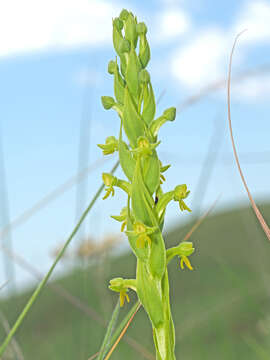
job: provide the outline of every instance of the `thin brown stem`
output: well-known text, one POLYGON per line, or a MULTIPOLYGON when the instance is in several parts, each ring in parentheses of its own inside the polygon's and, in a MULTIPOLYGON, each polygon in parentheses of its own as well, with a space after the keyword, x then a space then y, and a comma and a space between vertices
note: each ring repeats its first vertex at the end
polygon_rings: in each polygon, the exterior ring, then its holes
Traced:
POLYGON ((243 183, 248 195, 250 201, 254 211, 267 237, 269 241, 270 239, 270 230, 263 217, 261 213, 257 207, 250 192, 244 177, 240 164, 235 144, 233 135, 231 117, 231 99, 230 101, 231 93, 231 79, 232 65, 232 61, 234 50, 236 46, 237 41, 239 38, 246 30, 240 32, 236 37, 231 51, 229 64, 228 77, 227 95, 228 115, 229 127, 233 150, 238 169, 243 183))

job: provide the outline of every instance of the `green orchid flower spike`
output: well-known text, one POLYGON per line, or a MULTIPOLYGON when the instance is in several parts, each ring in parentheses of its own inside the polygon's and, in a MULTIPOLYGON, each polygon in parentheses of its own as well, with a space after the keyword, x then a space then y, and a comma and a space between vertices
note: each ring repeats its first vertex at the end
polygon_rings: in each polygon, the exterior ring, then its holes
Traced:
POLYGON ((109 288, 119 293, 121 307, 129 298, 128 293, 130 289, 136 292, 139 299, 148 315, 152 325, 157 360, 175 360, 174 348, 175 344, 174 326, 170 309, 169 286, 167 266, 172 258, 176 256, 180 258, 180 268, 193 270, 189 258, 195 250, 191 242, 182 242, 177 246, 167 250, 162 234, 166 209, 170 201, 176 201, 181 211, 191 211, 185 202, 190 192, 185 184, 178 185, 171 191, 163 193, 161 186, 166 179, 163 174, 171 166, 162 164, 158 157, 157 150, 160 143, 158 139, 159 130, 165 123, 174 121, 176 116, 176 109, 171 107, 163 111, 162 115, 156 117, 156 103, 150 75, 146 68, 150 60, 150 49, 147 37, 147 26, 142 22, 138 24, 136 16, 124 9, 118 18, 113 19, 113 43, 116 53, 116 58, 108 63, 108 73, 114 77, 114 97, 108 96, 102 96, 103 107, 107 110, 112 109, 116 111, 120 119, 119 124, 119 137, 108 136, 104 144, 97 145, 102 149, 104 156, 118 152, 120 164, 127 179, 121 180, 110 174, 105 173, 101 176, 106 187, 104 199, 115 195, 115 187, 121 188, 127 195, 127 202, 120 214, 111 217, 122 223, 121 229, 127 236, 132 250, 137 259, 136 279, 128 279, 116 278, 111 280, 109 288))

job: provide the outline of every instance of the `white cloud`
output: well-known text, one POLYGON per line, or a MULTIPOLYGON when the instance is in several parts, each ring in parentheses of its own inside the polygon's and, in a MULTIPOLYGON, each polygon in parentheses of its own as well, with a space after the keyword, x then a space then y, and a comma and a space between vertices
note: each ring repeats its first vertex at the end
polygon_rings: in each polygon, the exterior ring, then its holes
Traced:
POLYGON ((248 30, 242 38, 241 41, 244 41, 248 43, 252 43, 260 41, 269 42, 270 40, 270 3, 265 1, 251 1, 247 3, 240 13, 232 32, 236 34, 244 29, 248 30))
POLYGON ((45 0, 2 0, 0 9, 0 56, 4 56, 46 49, 79 46, 84 45, 99 46, 111 41, 111 26, 112 18, 118 15, 121 10, 121 6, 116 5, 106 0, 45 0))
POLYGON ((188 16, 185 12, 178 8, 170 8, 167 10, 163 10, 158 20, 158 37, 163 39, 167 39, 178 36, 186 32, 190 27, 190 22, 188 16))
POLYGON ((171 62, 171 70, 173 75, 185 85, 189 87, 195 87, 202 86, 215 80, 221 77, 224 71, 225 62, 228 57, 228 49, 227 38, 223 32, 216 28, 214 29, 209 29, 202 32, 193 39, 186 45, 182 47, 172 55, 171 62))

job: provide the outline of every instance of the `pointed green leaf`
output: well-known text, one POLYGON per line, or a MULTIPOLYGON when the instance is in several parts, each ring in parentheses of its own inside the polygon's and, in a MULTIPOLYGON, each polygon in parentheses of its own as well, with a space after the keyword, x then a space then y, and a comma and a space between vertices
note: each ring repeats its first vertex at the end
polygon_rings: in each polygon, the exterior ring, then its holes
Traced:
POLYGON ((155 149, 151 155, 143 159, 142 160, 143 177, 147 188, 152 196, 157 189, 160 184, 160 166, 158 157, 156 152, 155 149))
POLYGON ((132 147, 135 148, 137 143, 137 139, 138 137, 143 135, 144 131, 144 125, 143 121, 141 117, 138 113, 136 109, 136 107, 132 99, 129 91, 127 87, 126 86, 125 91, 124 107, 123 112, 123 124, 125 132, 129 140, 132 147))
POLYGON ((138 104, 139 86, 139 82, 138 78, 139 74, 139 64, 137 55, 135 51, 134 46, 132 46, 129 54, 127 66, 126 71, 126 75, 125 77, 127 85, 132 96, 136 103, 137 104, 138 104))
POLYGON ((144 92, 144 102, 142 116, 146 124, 150 124, 153 120, 155 115, 156 109, 155 98, 151 82, 150 83, 149 81, 148 86, 145 87, 144 92))

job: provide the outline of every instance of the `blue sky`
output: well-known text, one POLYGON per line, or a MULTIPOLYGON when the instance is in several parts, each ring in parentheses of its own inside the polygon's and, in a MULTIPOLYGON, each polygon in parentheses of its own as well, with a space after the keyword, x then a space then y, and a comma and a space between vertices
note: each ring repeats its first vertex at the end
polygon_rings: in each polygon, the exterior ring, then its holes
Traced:
MULTIPOLYGON (((147 1, 71 0, 49 0, 45 2, 38 0, 2 0, 0 7, 0 122, 5 171, 5 180, 2 175, 1 188, 6 183, 9 213, 11 221, 82 168, 102 157, 95 143, 103 143, 106 137, 118 133, 119 121, 115 113, 103 111, 100 101, 100 95, 112 95, 112 79, 106 71, 108 63, 115 55, 111 40, 111 18, 117 16, 123 7, 133 11, 139 20, 147 23, 152 56, 149 68, 156 96, 164 92, 158 110, 160 114, 166 107, 177 105, 206 86, 226 77, 229 55, 236 34, 247 27, 247 32, 242 35, 235 53, 232 75, 269 64, 270 46, 270 2, 262 0, 223 1, 151 0, 147 1), (88 122, 90 143, 85 145, 86 153, 78 166, 80 136, 80 125, 88 122)), ((205 194, 200 208, 205 209, 222 193, 216 211, 248 201, 233 159, 226 118, 226 95, 225 88, 208 94, 198 102, 179 113, 175 122, 165 125, 160 134, 161 144, 159 148, 161 158, 172 165, 166 176, 165 190, 186 182, 192 192, 188 203, 194 211, 198 205, 192 194, 205 194), (213 172, 209 166, 209 181, 206 189, 201 189, 198 183, 206 155, 213 140, 213 134, 215 129, 216 144, 213 150, 218 153, 213 172)), ((269 173, 270 146, 269 139, 269 120, 270 74, 266 71, 236 82, 232 90, 232 112, 234 133, 247 182, 255 198, 262 201, 270 198, 269 173)), ((23 224, 12 231, 14 250, 22 255, 44 273, 51 262, 50 251, 64 241, 74 226, 78 213, 76 206, 83 210, 99 185, 102 171, 108 171, 116 160, 110 159, 89 176, 77 190, 75 186, 23 224), (86 192, 86 197, 76 205, 76 191, 86 192)), ((109 214, 117 214, 124 204, 124 196, 117 191, 117 196, 104 202, 100 200, 87 219, 84 231, 91 234, 99 241, 106 233, 119 231, 119 224, 110 219, 109 214)), ((190 215, 179 213, 176 205, 171 205, 167 217, 168 226, 175 221, 186 222, 190 215)), ((23 283, 30 281, 31 277, 16 267, 17 280, 23 283)), ((0 270, 0 282, 5 280, 4 272, 0 270)))

